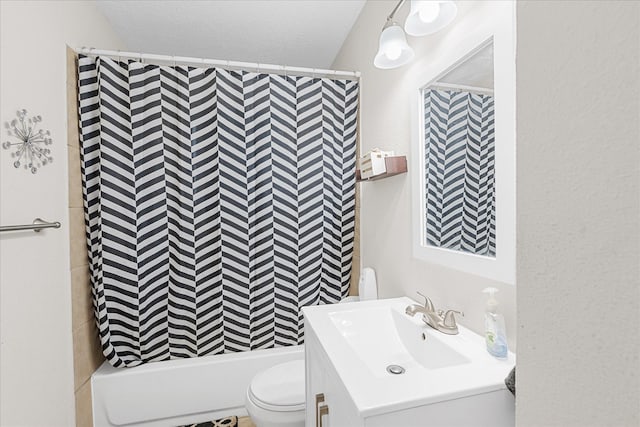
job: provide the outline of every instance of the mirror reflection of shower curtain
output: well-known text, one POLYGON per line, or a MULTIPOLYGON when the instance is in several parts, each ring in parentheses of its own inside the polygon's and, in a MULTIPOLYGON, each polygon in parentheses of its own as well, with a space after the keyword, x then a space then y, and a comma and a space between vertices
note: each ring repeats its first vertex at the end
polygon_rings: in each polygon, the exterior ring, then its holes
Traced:
POLYGON ((300 344, 304 338, 301 306, 338 302, 348 292, 354 238, 356 121, 358 104, 358 82, 352 81, 177 66, 161 66, 80 56, 79 61, 79 97, 83 181, 88 244, 95 310, 104 354, 113 366, 134 366, 144 362, 300 344))
POLYGON ((428 245, 486 256, 494 257, 496 253, 494 168, 495 164, 494 96, 461 91, 426 89, 424 93, 425 176, 426 200, 425 237, 428 245))

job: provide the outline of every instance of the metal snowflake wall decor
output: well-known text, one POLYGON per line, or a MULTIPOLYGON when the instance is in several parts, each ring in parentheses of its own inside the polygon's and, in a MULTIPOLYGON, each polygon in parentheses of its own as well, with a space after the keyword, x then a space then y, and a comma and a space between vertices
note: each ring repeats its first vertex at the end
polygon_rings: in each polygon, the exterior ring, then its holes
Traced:
POLYGON ((49 130, 38 129, 38 124, 43 120, 40 115, 27 118, 27 111, 24 109, 17 111, 18 119, 14 119, 10 122, 6 122, 5 125, 9 136, 13 136, 20 141, 14 142, 7 141, 2 144, 3 149, 16 149, 11 155, 15 160, 13 164, 16 169, 22 166, 35 174, 39 168, 53 161, 50 149, 45 147, 52 144, 49 130))

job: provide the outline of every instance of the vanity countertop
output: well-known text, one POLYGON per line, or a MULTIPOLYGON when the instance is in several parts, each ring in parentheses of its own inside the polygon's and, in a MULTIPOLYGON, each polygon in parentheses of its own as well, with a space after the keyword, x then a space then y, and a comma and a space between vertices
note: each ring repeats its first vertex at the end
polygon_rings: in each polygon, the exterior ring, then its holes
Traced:
POLYGON ((425 324, 418 315, 411 317, 405 314, 405 307, 416 302, 406 297, 390 299, 306 307, 302 309, 308 324, 349 393, 361 416, 365 417, 505 389, 504 380, 515 364, 515 355, 510 352, 505 360, 497 359, 487 353, 484 338, 466 328, 459 325, 459 335, 447 335, 437 331, 425 324), (399 375, 390 374, 386 368, 390 365, 401 365, 405 372, 399 375))

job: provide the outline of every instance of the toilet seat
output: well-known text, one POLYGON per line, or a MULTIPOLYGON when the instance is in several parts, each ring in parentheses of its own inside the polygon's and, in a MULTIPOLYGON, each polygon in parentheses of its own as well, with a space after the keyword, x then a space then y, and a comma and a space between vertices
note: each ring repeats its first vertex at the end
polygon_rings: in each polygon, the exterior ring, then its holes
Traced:
POLYGON ((251 383, 247 393, 250 400, 257 406, 269 411, 280 412, 291 412, 304 410, 305 406, 305 366, 304 359, 299 359, 277 365, 270 368, 262 372, 255 376, 251 383))

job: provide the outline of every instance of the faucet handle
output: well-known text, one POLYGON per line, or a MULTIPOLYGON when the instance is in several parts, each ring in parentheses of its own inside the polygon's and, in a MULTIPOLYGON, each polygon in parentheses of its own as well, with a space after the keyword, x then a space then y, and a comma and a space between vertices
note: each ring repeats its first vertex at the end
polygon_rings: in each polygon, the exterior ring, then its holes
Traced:
POLYGON ((431 312, 435 311, 435 309, 433 304, 430 298, 419 292, 416 293, 421 296, 425 299, 425 303, 424 305, 426 310, 431 312))
POLYGON ((454 310, 447 310, 444 315, 442 324, 446 327, 451 328, 456 328, 457 330, 457 325, 455 315, 453 314, 458 314, 464 317, 464 313, 460 311, 454 310))

